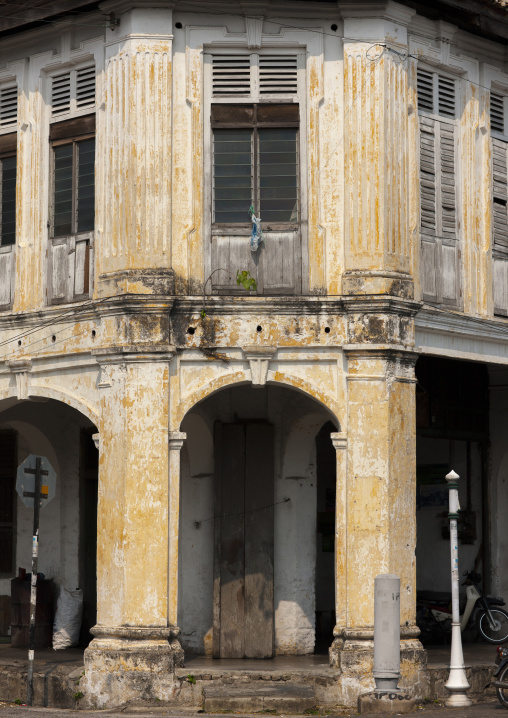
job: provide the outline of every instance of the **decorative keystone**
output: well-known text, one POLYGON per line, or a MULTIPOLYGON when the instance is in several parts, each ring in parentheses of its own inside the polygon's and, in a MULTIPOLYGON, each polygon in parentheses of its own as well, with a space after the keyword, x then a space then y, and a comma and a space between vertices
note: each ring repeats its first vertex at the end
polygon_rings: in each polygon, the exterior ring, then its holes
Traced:
POLYGON ((248 346, 244 348, 245 358, 249 361, 251 373, 251 378, 253 386, 257 387, 261 387, 266 385, 269 363, 276 351, 276 347, 270 346, 248 346))
POLYGON ((18 400, 25 400, 29 398, 28 383, 28 375, 32 367, 31 361, 27 359, 6 360, 6 364, 15 376, 17 397, 18 400))

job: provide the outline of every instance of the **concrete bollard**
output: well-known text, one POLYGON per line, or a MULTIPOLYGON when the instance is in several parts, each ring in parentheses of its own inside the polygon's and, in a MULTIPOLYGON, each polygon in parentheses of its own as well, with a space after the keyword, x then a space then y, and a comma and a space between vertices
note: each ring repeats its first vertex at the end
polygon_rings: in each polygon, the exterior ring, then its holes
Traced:
POLYGON ((383 691, 392 692, 397 689, 398 681, 400 677, 400 579, 396 575, 388 574, 381 574, 375 578, 374 601, 374 664, 373 675, 375 680, 377 692, 383 691))
POLYGON ((400 678, 400 580, 397 576, 389 574, 382 574, 375 577, 374 598, 374 661, 373 674, 376 686, 375 691, 358 696, 358 710, 360 714, 374 713, 393 714, 409 713, 415 709, 415 700, 410 694, 402 691, 398 688, 398 682, 400 678))

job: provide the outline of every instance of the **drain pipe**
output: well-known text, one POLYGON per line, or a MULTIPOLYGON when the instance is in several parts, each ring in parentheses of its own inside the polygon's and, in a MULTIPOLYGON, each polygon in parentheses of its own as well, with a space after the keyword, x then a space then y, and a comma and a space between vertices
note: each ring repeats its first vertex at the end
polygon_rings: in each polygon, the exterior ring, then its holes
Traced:
POLYGON ((377 692, 389 692, 398 691, 398 681, 400 677, 400 580, 398 576, 390 574, 382 574, 375 577, 374 616, 374 666, 373 673, 377 692))

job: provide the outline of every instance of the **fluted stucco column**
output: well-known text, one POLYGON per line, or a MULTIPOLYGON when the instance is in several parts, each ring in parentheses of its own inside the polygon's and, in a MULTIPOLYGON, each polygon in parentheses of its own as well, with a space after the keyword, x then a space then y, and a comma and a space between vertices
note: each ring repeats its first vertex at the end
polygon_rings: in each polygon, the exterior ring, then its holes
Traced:
POLYGON ((421 677, 420 670, 424 666, 425 655, 418 639, 419 631, 415 623, 416 584, 415 563, 416 528, 416 442, 414 352, 350 345, 345 349, 348 360, 348 400, 347 475, 345 492, 345 523, 341 528, 343 547, 338 547, 337 562, 346 578, 341 594, 342 602, 338 607, 334 644, 331 649, 331 664, 341 667, 344 675, 350 675, 350 689, 370 688, 373 651, 374 621, 374 580, 377 574, 392 573, 400 577, 402 685, 413 689, 421 677), (345 566, 339 554, 339 550, 345 553, 345 566))
POLYGON ((139 3, 140 7, 133 7, 119 17, 120 23, 116 29, 107 31, 106 61, 101 110, 98 114, 97 155, 104 160, 98 164, 97 189, 96 294, 101 297, 128 292, 151 294, 172 294, 174 284, 171 269, 171 180, 172 32, 172 2, 163 7, 147 8, 148 3, 139 3))
POLYGON ((178 639, 179 631, 168 615, 169 546, 168 533, 170 508, 169 485, 168 411, 169 407, 169 364, 173 355, 170 348, 157 352, 152 348, 117 347, 97 351, 97 358, 101 366, 99 384, 101 395, 99 486, 97 525, 97 624, 91 631, 95 637, 85 654, 86 680, 86 696, 92 706, 113 705, 144 696, 166 700, 172 695, 174 665, 182 664, 183 654, 178 639))
POLYGON ((344 116, 345 196, 345 270, 342 287, 343 294, 388 294, 411 298, 413 294, 409 243, 418 239, 411 234, 408 185, 410 174, 408 115, 416 110, 410 107, 408 88, 409 64, 404 57, 407 53, 407 26, 415 10, 392 3, 380 4, 377 18, 365 18, 364 2, 340 4, 344 20, 344 116))

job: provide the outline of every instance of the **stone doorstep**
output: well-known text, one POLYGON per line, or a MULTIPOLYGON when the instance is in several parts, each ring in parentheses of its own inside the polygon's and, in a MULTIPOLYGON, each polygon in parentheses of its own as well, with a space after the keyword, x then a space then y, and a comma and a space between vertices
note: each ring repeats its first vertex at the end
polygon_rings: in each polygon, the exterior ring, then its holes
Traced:
POLYGON ((230 710, 236 713, 241 712, 257 712, 271 710, 284 713, 302 713, 315 707, 316 701, 314 692, 310 686, 289 684, 285 683, 273 684, 228 685, 218 684, 203 687, 203 709, 207 712, 230 710))

